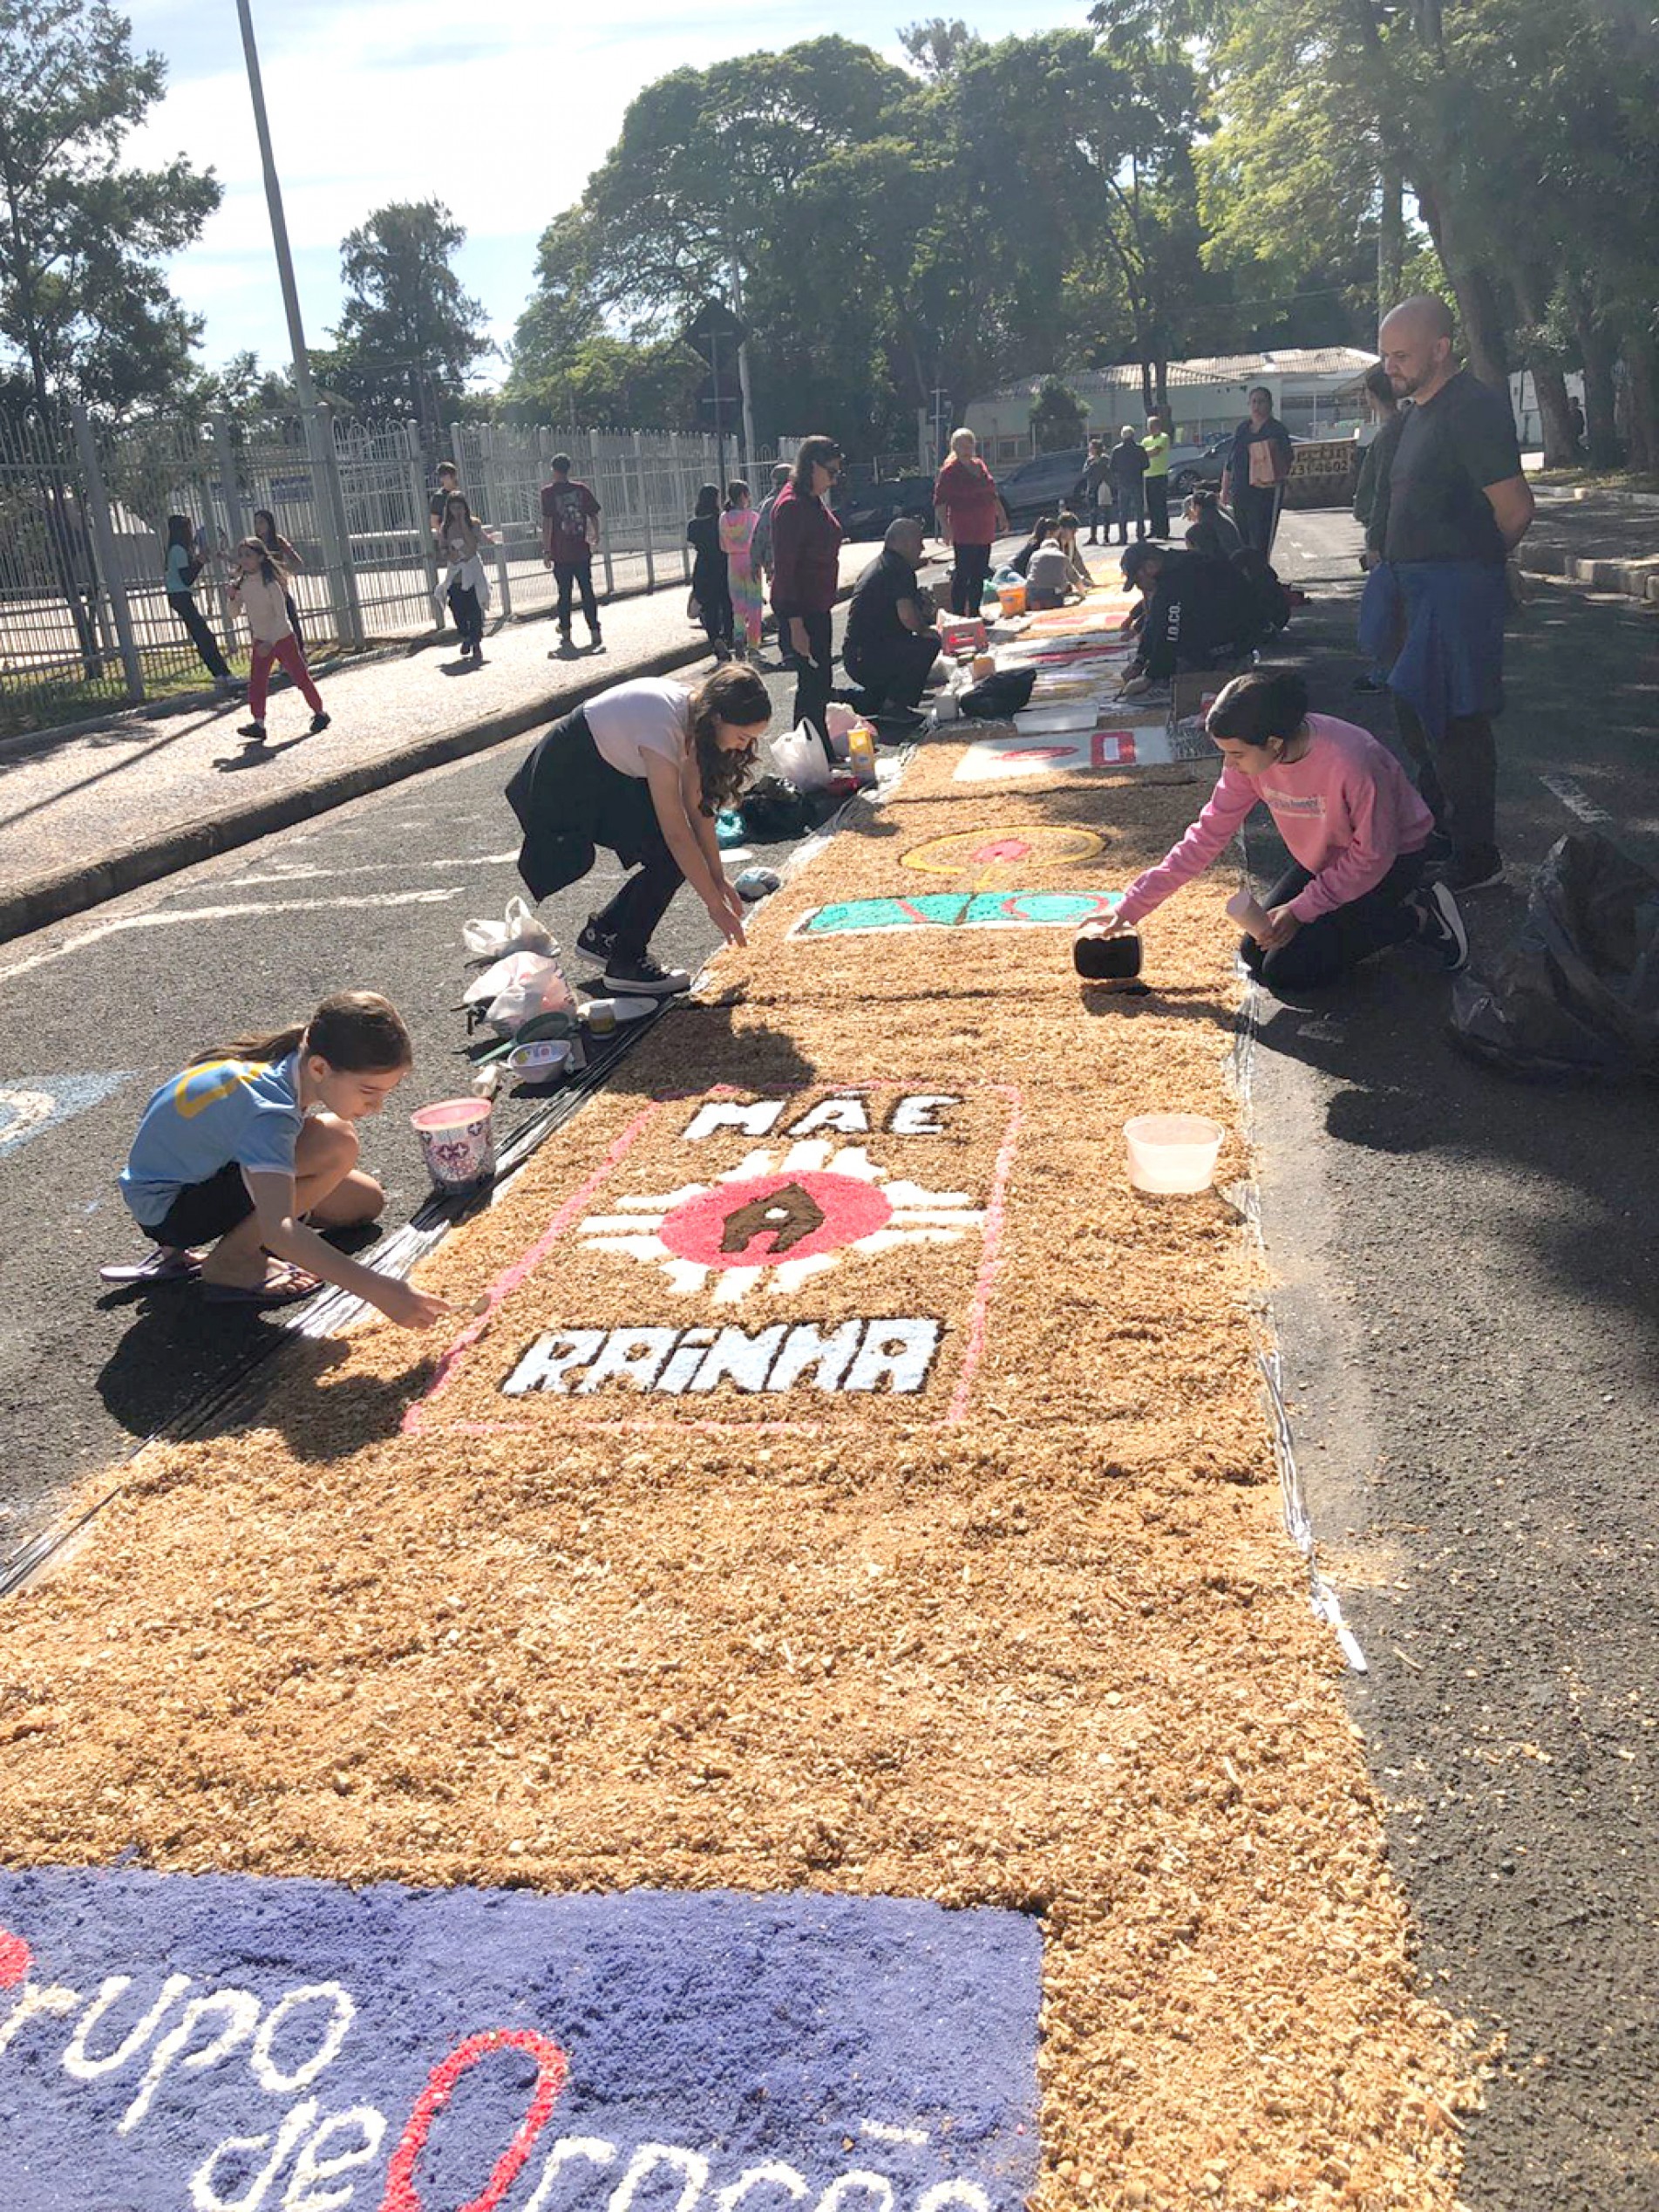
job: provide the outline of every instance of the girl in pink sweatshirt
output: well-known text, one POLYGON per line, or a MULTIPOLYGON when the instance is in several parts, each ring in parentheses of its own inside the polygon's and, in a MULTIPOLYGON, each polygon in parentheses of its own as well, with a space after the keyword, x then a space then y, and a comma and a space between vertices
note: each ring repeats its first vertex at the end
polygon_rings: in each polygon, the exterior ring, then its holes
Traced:
POLYGON ((1234 679, 1220 691, 1206 725, 1226 764, 1214 794, 1182 841, 1128 888, 1114 919, 1130 928, 1218 858, 1258 801, 1267 804, 1294 864, 1268 894, 1264 925, 1241 944, 1241 957, 1250 971, 1275 992, 1294 992, 1330 983, 1358 963, 1387 948, 1416 940, 1431 951, 1449 971, 1462 968, 1467 956, 1467 939, 1455 902, 1444 884, 1423 884, 1433 819, 1394 756, 1362 728, 1331 717, 1309 713, 1306 684, 1292 669, 1258 667, 1234 679))

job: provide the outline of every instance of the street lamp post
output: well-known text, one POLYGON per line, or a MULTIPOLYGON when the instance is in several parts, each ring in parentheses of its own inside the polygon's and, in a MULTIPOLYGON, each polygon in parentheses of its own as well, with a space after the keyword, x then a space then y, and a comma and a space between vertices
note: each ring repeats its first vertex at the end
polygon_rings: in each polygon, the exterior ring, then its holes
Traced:
POLYGON ((355 571, 350 557, 350 537, 331 425, 322 420, 305 337, 265 102, 249 0, 236 0, 273 242, 289 339, 295 388, 311 453, 314 489, 321 493, 315 501, 328 570, 335 585, 336 624, 348 643, 360 646, 364 637, 362 615, 355 571))

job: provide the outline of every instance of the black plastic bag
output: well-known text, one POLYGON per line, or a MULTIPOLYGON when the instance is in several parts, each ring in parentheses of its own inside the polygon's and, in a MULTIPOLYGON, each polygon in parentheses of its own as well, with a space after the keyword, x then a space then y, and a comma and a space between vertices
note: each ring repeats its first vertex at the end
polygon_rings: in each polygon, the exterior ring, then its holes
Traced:
POLYGON ((762 777, 741 796, 737 805, 747 837, 760 842, 781 842, 800 837, 817 826, 822 812, 811 797, 801 793, 793 784, 773 774, 762 777))
POLYGON ((1489 980, 1465 972, 1453 986, 1452 1039, 1472 1056, 1513 1077, 1547 1080, 1659 1077, 1659 879, 1594 830, 1571 832, 1553 847, 1537 874, 1520 937, 1489 980))
POLYGON ((1030 703, 1034 689, 1037 671, 1033 669, 998 670, 978 684, 961 694, 960 712, 965 718, 991 720, 1007 720, 1030 703))

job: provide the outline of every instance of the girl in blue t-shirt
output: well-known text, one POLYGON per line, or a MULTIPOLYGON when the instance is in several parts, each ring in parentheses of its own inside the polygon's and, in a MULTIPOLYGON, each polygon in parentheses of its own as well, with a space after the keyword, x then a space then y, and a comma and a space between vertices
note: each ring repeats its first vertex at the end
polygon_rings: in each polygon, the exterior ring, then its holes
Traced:
POLYGON ((199 1271, 205 1297, 211 1302, 280 1305, 310 1296, 328 1282, 372 1304, 402 1326, 429 1328, 451 1310, 445 1302, 358 1263, 336 1250, 316 1231, 367 1222, 379 1215, 385 1199, 380 1185, 358 1168, 357 1120, 379 1112, 413 1063, 410 1037, 394 1006, 375 993, 348 990, 328 998, 309 1022, 262 1037, 243 1038, 200 1057, 155 1091, 145 1111, 119 1183, 129 1208, 159 1249, 143 1272, 151 1279, 199 1271), (191 1248, 213 1247, 198 1263, 191 1248))
POLYGON ((167 516, 165 563, 165 589, 169 608, 184 626, 201 660, 221 692, 231 692, 239 689, 212 630, 196 604, 193 588, 202 564, 196 549, 196 536, 187 516, 174 514, 167 516))

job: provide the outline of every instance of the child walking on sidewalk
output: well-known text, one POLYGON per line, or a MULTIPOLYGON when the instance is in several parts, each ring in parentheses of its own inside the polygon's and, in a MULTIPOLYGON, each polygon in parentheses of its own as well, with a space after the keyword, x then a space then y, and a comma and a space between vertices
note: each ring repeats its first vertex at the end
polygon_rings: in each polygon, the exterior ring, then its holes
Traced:
POLYGON ((288 616, 288 576, 260 538, 243 539, 236 549, 237 571, 230 587, 231 602, 248 619, 253 642, 248 692, 251 722, 240 727, 239 734, 260 743, 266 738, 265 709, 272 663, 279 663, 287 671, 312 710, 309 732, 315 735, 330 726, 330 719, 288 616))
POLYGON ((734 631, 741 625, 741 635, 734 636, 735 657, 741 661, 751 654, 758 655, 762 637, 763 615, 760 577, 752 562, 752 548, 759 514, 751 504, 750 487, 740 480, 728 484, 725 506, 720 519, 720 542, 727 556, 729 594, 733 609, 734 631))

